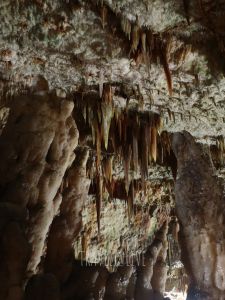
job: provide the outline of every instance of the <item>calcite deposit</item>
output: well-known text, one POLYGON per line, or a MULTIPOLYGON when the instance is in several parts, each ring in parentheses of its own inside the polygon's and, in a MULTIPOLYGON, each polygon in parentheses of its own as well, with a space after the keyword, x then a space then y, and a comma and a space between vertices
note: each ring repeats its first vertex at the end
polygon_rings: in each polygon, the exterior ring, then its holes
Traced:
POLYGON ((87 299, 122 300, 173 299, 184 292, 183 299, 225 300, 225 237, 224 232, 225 124, 225 0, 219 0, 56 0, 2 0, 0 4, 0 300, 78 300, 87 299))

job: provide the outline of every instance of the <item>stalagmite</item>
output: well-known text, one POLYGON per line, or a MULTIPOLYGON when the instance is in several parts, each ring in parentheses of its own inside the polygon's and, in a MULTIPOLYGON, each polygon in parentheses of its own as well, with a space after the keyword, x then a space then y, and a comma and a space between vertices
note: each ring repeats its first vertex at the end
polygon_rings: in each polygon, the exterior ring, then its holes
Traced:
MULTIPOLYGON (((151 282, 154 270, 154 266, 157 260, 158 256, 162 250, 163 245, 165 244, 166 236, 168 229, 168 224, 166 221, 160 230, 157 234, 154 241, 153 242, 148 248, 145 254, 144 255, 144 265, 143 265, 138 268, 137 279, 136 287, 135 292, 135 299, 138 300, 146 300, 152 297, 154 300, 154 292, 151 285, 151 282)), ((160 282, 161 278, 159 276, 157 280, 160 282)), ((163 299, 162 296, 161 299, 163 299)))
POLYGON ((178 161, 178 174, 175 187, 176 207, 178 218, 181 226, 180 227, 179 237, 181 245, 182 255, 182 259, 191 281, 187 299, 201 299, 220 300, 224 299, 225 291, 225 267, 224 220, 225 205, 224 204, 224 183, 215 175, 214 168, 208 152, 195 142, 193 137, 187 132, 174 134, 172 146, 178 161))
POLYGON ((167 257, 168 243, 166 238, 164 238, 162 248, 158 256, 155 264, 153 270, 153 275, 151 280, 151 284, 154 291, 162 296, 165 290, 166 283, 167 277, 167 264, 166 259, 167 257))
MULTIPOLYGON (((74 158, 73 151, 77 144, 78 140, 78 133, 74 122, 71 116, 73 104, 67 100, 63 100, 45 92, 44 95, 20 96, 12 102, 9 118, 7 124, 2 133, 0 141, 0 152, 2 160, 0 167, 0 181, 1 203, 7 203, 12 219, 5 224, 4 235, 1 235, 1 242, 3 245, 0 258, 4 265, 1 269, 0 278, 1 283, 0 290, 0 299, 12 299, 11 293, 14 293, 11 287, 18 290, 17 295, 21 294, 22 285, 24 280, 32 273, 37 272, 38 266, 44 253, 44 248, 49 227, 53 219, 57 212, 61 199, 56 195, 59 188, 66 170, 71 164, 74 158), (13 211, 17 212, 17 207, 23 209, 27 212, 25 221, 19 222, 13 211), (14 253, 15 260, 11 255, 12 253, 8 250, 15 248, 14 253)), ((21 299, 15 296, 14 300, 21 299)))
POLYGON ((82 227, 82 221, 81 214, 87 195, 90 181, 86 176, 86 164, 88 157, 88 150, 85 148, 77 151, 74 163, 68 171, 67 177, 68 186, 63 189, 62 196, 62 202, 60 207, 58 216, 54 220, 51 227, 47 243, 47 251, 44 268, 47 273, 51 272, 56 275, 60 282, 64 282, 68 277, 71 271, 74 256, 73 251, 73 243, 82 227))

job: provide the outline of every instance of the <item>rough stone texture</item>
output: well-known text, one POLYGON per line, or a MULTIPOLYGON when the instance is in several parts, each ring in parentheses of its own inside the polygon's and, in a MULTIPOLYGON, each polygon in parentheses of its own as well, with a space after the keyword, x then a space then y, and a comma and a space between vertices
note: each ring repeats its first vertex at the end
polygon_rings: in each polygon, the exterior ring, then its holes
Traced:
POLYGON ((30 95, 16 98, 12 104, 8 121, 1 136, 0 145, 1 164, 0 169, 0 180, 1 210, 3 217, 1 224, 1 270, 1 284, 0 293, 2 299, 21 299, 21 292, 14 292, 15 288, 21 289, 24 281, 30 272, 36 272, 45 250, 45 243, 48 231, 54 217, 57 213, 62 199, 58 191, 66 170, 71 164, 74 158, 73 151, 78 141, 78 133, 74 121, 71 117, 73 103, 59 99, 53 95, 30 95))
POLYGON ((3 0, 1 4, 1 16, 0 65, 3 95, 17 94, 24 86, 31 86, 34 77, 40 74, 44 76, 49 83, 50 88, 60 88, 67 92, 73 92, 82 87, 89 88, 94 85, 100 85, 104 82, 109 82, 113 85, 121 84, 123 88, 118 98, 119 102, 123 101, 126 95, 137 104, 140 99, 144 99, 144 109, 152 109, 161 113, 168 122, 164 128, 173 131, 187 130, 193 135, 204 141, 213 142, 216 135, 224 134, 224 80, 223 76, 224 68, 224 0, 217 1, 215 6, 213 1, 146 0, 136 1, 109 0, 105 1, 23 1, 3 0), (143 64, 136 64, 130 52, 130 42, 126 35, 121 32, 121 22, 125 19, 149 29, 155 34, 160 34, 163 40, 169 40, 168 49, 168 60, 173 82, 173 97, 168 97, 166 79, 162 66, 156 62, 152 61, 150 69, 143 64), (168 117, 168 109, 175 114, 176 123, 168 117), (106 4, 108 13, 102 15, 101 3, 106 4), (104 26, 101 20, 104 15, 104 26), (133 88, 137 92, 131 93, 133 88), (190 3, 186 7, 184 3, 190 3), (9 89, 3 89, 7 85, 9 89), (190 22, 188 26, 187 17, 190 22))
POLYGON ((224 212, 225 208, 224 195, 224 182, 215 175, 215 170, 209 155, 200 145, 196 143, 189 133, 178 133, 173 135, 173 147, 178 160, 178 175, 175 187, 176 209, 181 226, 180 235, 180 239, 182 250, 182 258, 191 280, 191 284, 188 293, 188 299, 225 299, 225 254, 224 249, 225 245, 224 238, 224 212))
POLYGON ((173 206, 174 198, 171 192, 173 188, 173 183, 170 175, 164 183, 157 176, 163 172, 159 167, 159 173, 154 172, 148 181, 147 190, 147 195, 141 191, 136 197, 134 203, 134 210, 133 215, 129 216, 127 203, 126 199, 114 198, 105 193, 101 211, 101 230, 99 235, 97 226, 96 205, 96 200, 94 195, 89 195, 82 212, 83 228, 75 243, 75 256, 77 259, 82 258, 91 263, 100 263, 110 265, 110 260, 122 263, 124 252, 131 256, 139 255, 146 250, 158 226, 169 213, 171 204, 173 206))
POLYGON ((55 274, 58 279, 63 282, 67 279, 71 271, 74 258, 74 251, 73 244, 82 227, 82 209, 87 197, 90 181, 86 176, 86 164, 88 157, 88 149, 83 149, 78 152, 73 165, 70 169, 64 181, 65 186, 62 195, 63 200, 61 204, 59 215, 54 220, 50 230, 47 245, 47 254, 45 260, 45 271, 55 274))
MULTIPOLYGON (((58 296, 60 286, 57 278, 63 283, 69 275, 71 266, 71 246, 81 228, 81 212, 84 201, 83 221, 84 225, 75 244, 78 259, 80 250, 88 254, 92 253, 91 262, 96 253, 100 254, 99 263, 104 255, 121 251, 119 226, 121 226, 122 237, 129 237, 130 251, 135 251, 134 241, 141 226, 137 244, 144 251, 143 243, 154 233, 148 221, 154 217, 153 209, 129 219, 132 230, 128 224, 128 218, 119 222, 125 214, 125 200, 129 211, 132 206, 127 193, 108 195, 116 199, 116 214, 112 217, 112 202, 97 203, 102 181, 97 169, 98 189, 90 198, 96 202, 98 217, 98 226, 102 233, 96 231, 96 216, 94 202, 85 202, 87 190, 83 190, 90 178, 85 178, 85 165, 66 171, 72 164, 73 151, 77 144, 82 148, 88 146, 95 164, 96 157, 93 148, 95 134, 80 130, 81 136, 78 142, 78 133, 71 117, 72 105, 65 98, 71 95, 77 110, 74 116, 84 114, 81 108, 85 95, 97 94, 100 102, 105 85, 110 93, 110 109, 101 102, 103 113, 94 111, 94 115, 100 115, 97 126, 92 117, 91 128, 104 127, 107 132, 113 105, 127 112, 132 109, 136 116, 140 113, 157 112, 163 122, 162 127, 154 127, 154 137, 160 129, 172 132, 186 130, 203 143, 211 145, 213 161, 218 168, 224 165, 225 62, 224 57, 225 41, 224 0, 112 0, 66 0, 2 0, 0 4, 1 31, 0 36, 0 130, 1 134, 0 153, 1 160, 0 173, 0 244, 0 256, 3 266, 0 271, 1 297, 19 300, 23 295, 22 287, 27 278, 36 273, 28 283, 25 297, 46 299, 58 296), (116 234, 112 233, 112 225, 116 226, 116 234), (12 103, 12 95, 18 97, 12 103), (52 271, 56 276, 45 274, 52 271)), ((193 282, 190 292, 197 293, 196 288, 216 295, 223 290, 223 257, 218 240, 223 244, 223 229, 218 232, 216 224, 223 226, 223 217, 218 213, 224 211, 219 196, 212 194, 220 180, 210 175, 211 170, 192 141, 182 155, 190 155, 187 160, 183 158, 178 168, 181 173, 192 168, 185 179, 190 190, 185 187, 178 174, 177 210, 180 221, 185 224, 180 231, 184 236, 184 245, 193 256, 188 265, 193 282), (203 247, 197 256, 197 244, 214 245, 209 250, 218 254, 210 253, 203 247), (191 220, 196 220, 196 228, 187 219, 189 209, 194 214, 191 220), (198 175, 202 178, 200 187, 192 180, 198 175), (179 205, 180 195, 187 198, 186 204, 179 205), (188 234, 196 234, 192 243, 188 234), (197 198, 197 204, 189 199, 197 198), (205 178, 202 171, 209 173, 205 178), (199 261, 204 262, 197 268, 199 261), (218 259, 211 263, 213 257, 218 259)), ((166 243, 156 259, 151 285, 160 294, 164 290, 166 243)), ((124 287, 117 282, 130 279, 128 297, 133 298, 135 283, 135 276, 128 267, 124 272, 110 275, 112 285, 118 289, 120 294, 125 295, 124 287)), ((90 285, 95 281, 94 298, 100 298, 104 293, 108 271, 104 268, 90 272, 90 285)), ((169 173, 164 166, 172 166, 173 177, 176 178, 176 158, 169 152, 169 163, 155 158, 156 164, 164 164, 160 170, 153 164, 152 171, 159 182, 164 182, 169 173)), ((83 283, 75 272, 84 272, 84 278, 87 271, 76 267, 69 279, 66 299, 74 298, 74 293, 83 283)), ((161 225, 163 218, 169 214, 166 201, 161 201, 164 191, 155 195, 158 215, 155 229, 161 225)), ((114 166, 115 181, 124 177, 124 166, 129 164, 130 149, 124 146, 123 162, 114 166)), ((146 127, 140 126, 142 139, 141 145, 146 163, 146 127)), ((141 208, 153 200, 145 196, 141 208)), ((216 173, 224 178, 224 168, 220 168, 216 173)), ((160 147, 160 138, 154 143, 154 150, 160 147)), ((147 286, 150 291, 149 273, 146 269, 147 286)), ((151 177, 145 169, 147 179, 151 182, 151 177)), ((140 293, 145 293, 142 281, 140 293)), ((138 172, 134 180, 141 180, 138 172)), ((134 125, 132 132, 137 142, 134 125)), ((109 297, 116 291, 108 290, 109 297)), ((106 155, 116 155, 107 151, 106 155)), ((147 189, 151 197, 151 187, 147 189)), ((222 192, 218 186, 218 195, 222 192)))
MULTIPOLYGON (((136 261, 130 265, 126 264, 119 266, 115 272, 109 273, 106 268, 96 265, 89 265, 88 267, 84 261, 82 265, 78 262, 74 265, 74 269, 68 281, 64 286, 62 293, 63 299, 68 300, 76 296, 76 299, 101 299, 110 300, 129 299, 146 300, 150 298, 156 300, 164 299, 162 295, 157 290, 153 290, 150 283, 153 273, 153 269, 159 253, 165 244, 166 236, 168 228, 167 223, 165 223, 156 234, 154 240, 148 247, 147 251, 140 256, 138 261, 136 261)), ((158 278, 160 279, 165 280, 162 278, 158 278)))

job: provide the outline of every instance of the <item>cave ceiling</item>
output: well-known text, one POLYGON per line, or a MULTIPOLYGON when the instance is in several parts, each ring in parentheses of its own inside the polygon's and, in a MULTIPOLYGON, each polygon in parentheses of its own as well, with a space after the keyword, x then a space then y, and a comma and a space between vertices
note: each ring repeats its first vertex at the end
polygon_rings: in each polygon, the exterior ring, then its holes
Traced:
POLYGON ((39 1, 9 1, 3 0, 0 5, 1 32, 0 51, 0 69, 2 90, 8 100, 12 94, 16 94, 25 88, 32 88, 36 81, 36 77, 42 75, 47 81, 50 89, 56 89, 60 95, 67 94, 71 95, 79 89, 85 93, 91 90, 98 91, 104 83, 111 84, 114 94, 113 100, 117 106, 125 106, 127 102, 139 110, 151 110, 161 114, 163 121, 163 129, 173 132, 177 131, 186 130, 201 141, 214 144, 217 137, 225 134, 224 117, 225 107, 224 98, 225 92, 224 67, 224 1, 179 1, 175 0, 137 1, 39 1))

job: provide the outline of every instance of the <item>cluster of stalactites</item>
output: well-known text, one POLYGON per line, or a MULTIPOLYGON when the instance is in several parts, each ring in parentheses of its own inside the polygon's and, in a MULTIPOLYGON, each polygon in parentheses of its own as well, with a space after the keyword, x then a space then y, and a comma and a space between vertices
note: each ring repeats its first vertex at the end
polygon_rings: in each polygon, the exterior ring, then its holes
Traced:
MULTIPOLYGON (((118 24, 117 25, 121 29, 125 36, 130 46, 130 55, 135 61, 138 66, 141 62, 148 66, 152 63, 160 63, 164 70, 166 78, 168 89, 169 95, 172 96, 173 85, 171 72, 169 66, 169 61, 171 57, 174 63, 178 65, 183 62, 185 58, 191 49, 190 45, 182 45, 176 46, 176 51, 171 56, 174 41, 172 37, 169 33, 158 33, 154 32, 149 28, 145 26, 140 26, 138 21, 131 21, 120 13, 115 14, 103 1, 97 1, 100 12, 101 19, 103 30, 107 24, 110 28, 110 19, 116 20, 118 24)), ((114 26, 113 24, 112 29, 115 30, 114 26)))
POLYGON ((166 77, 168 87, 169 95, 172 96, 172 79, 168 61, 169 43, 166 43, 158 34, 154 34, 150 29, 141 27, 136 23, 131 23, 127 18, 121 18, 121 27, 123 31, 129 40, 130 42, 130 51, 137 64, 144 62, 146 65, 150 65, 152 61, 158 61, 162 64, 166 77))
POLYGON ((216 140, 216 145, 218 149, 218 160, 222 166, 223 164, 224 166, 225 158, 225 143, 224 138, 221 134, 221 136, 218 136, 216 140))
MULTIPOLYGON (((159 34, 154 34, 149 28, 139 26, 137 22, 132 22, 123 16, 116 15, 112 17, 117 17, 121 26, 120 26, 123 32, 130 43, 130 54, 132 58, 136 61, 136 64, 145 63, 146 65, 150 65, 152 61, 159 61, 163 66, 166 77, 168 87, 169 95, 172 96, 172 80, 171 73, 169 68, 168 59, 169 43, 164 41, 159 34)), ((109 8, 101 1, 99 4, 100 8, 100 12, 102 24, 103 29, 107 23, 108 13, 109 8)))
MULTIPOLYGON (((124 184, 127 197, 128 209, 131 213, 136 192, 135 187, 133 183, 134 175, 141 172, 141 180, 144 188, 145 181, 148 177, 148 168, 151 163, 157 161, 159 152, 161 162, 165 154, 170 152, 170 140, 168 135, 165 131, 160 135, 161 124, 162 122, 159 114, 148 112, 140 112, 132 110, 118 108, 114 108, 112 88, 109 84, 104 84, 99 97, 94 99, 87 95, 80 98, 79 105, 79 109, 81 109, 86 124, 92 132, 92 145, 96 150, 96 159, 92 166, 88 172, 95 185, 97 216, 99 230, 100 228, 100 216, 103 194, 107 187, 112 186, 113 172, 113 160, 115 156, 120 159, 124 169, 124 184)), ((112 190, 111 195, 115 194, 112 190)))

